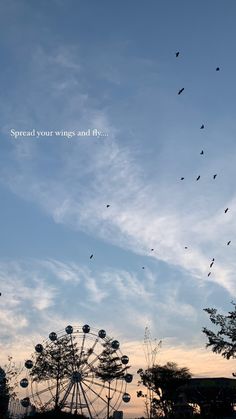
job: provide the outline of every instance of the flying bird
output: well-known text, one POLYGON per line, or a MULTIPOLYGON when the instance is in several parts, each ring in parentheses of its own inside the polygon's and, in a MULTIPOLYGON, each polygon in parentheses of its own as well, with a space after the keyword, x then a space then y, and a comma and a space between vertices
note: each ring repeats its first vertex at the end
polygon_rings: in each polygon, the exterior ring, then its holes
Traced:
POLYGON ((218 67, 217 66, 216 71, 219 71, 221 69, 218 67))
POLYGON ((186 247, 185 245, 185 249, 188 249, 187 245, 186 247))
POLYGON ((208 278, 211 274, 211 273, 210 271, 208 274, 208 278))
POLYGON ((213 258, 212 260, 214 263, 215 259, 215 258, 213 258))
POLYGON ((229 241, 228 240, 227 245, 230 245, 231 241, 229 241))
POLYGON ((200 174, 196 179, 197 182, 200 178, 200 174))
POLYGON ((154 248, 152 248, 151 251, 154 251, 154 248))
POLYGON ((180 95, 184 90, 184 88, 183 88, 179 90, 178 95, 180 95))
POLYGON ((213 266, 214 262, 213 260, 210 265, 210 268, 213 266))
POLYGON ((217 174, 214 174, 213 177, 213 179, 216 179, 217 174))
POLYGON ((229 209, 230 208, 226 208, 224 212, 227 213, 229 209))
POLYGON ((204 129, 204 124, 202 124, 200 128, 200 129, 204 129))
POLYGON ((200 155, 203 155, 204 153, 203 149, 200 153, 200 155))
POLYGON ((143 269, 145 269, 144 265, 142 268, 143 269))
POLYGON ((110 206, 110 204, 107 204, 106 207, 109 208, 110 206))
POLYGON ((181 180, 184 180, 184 177, 181 177, 181 180))
POLYGON ((93 258, 93 254, 91 254, 90 257, 91 260, 93 258))
POLYGON ((176 52, 176 57, 180 56, 179 55, 179 51, 176 52))

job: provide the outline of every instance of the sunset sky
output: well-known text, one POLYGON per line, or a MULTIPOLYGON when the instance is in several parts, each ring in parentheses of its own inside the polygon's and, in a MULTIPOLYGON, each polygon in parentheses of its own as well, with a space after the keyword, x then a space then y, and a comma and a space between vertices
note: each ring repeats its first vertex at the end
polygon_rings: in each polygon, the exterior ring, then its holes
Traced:
MULTIPOLYGON (((202 326, 210 326, 204 307, 215 307, 225 313, 232 308, 231 301, 235 299, 236 243, 236 141, 235 108, 236 86, 235 26, 236 0, 197 0, 164 0, 99 0, 41 0, 34 2, 23 0, 2 0, 0 4, 1 36, 1 62, 0 225, 0 350, 0 362, 4 363, 9 353, 23 363, 38 342, 47 337, 52 330, 62 329, 68 324, 82 325, 87 323, 96 328, 104 328, 112 336, 120 341, 122 351, 129 355, 133 373, 146 365, 142 345, 145 326, 149 327, 152 337, 163 342, 157 358, 158 362, 176 361, 180 366, 188 366, 196 376, 230 376, 235 367, 234 362, 227 361, 205 349, 206 339, 202 332, 202 326), (13 137, 16 131, 31 132, 31 136, 13 137), (74 132, 75 136, 55 135, 55 131, 74 132), (81 136, 81 131, 90 132, 90 136, 81 136), (97 136, 95 129, 105 135, 97 136)), ((138 407, 135 395, 137 376, 131 390, 133 397, 127 409, 127 417, 144 413, 142 402, 138 407)))

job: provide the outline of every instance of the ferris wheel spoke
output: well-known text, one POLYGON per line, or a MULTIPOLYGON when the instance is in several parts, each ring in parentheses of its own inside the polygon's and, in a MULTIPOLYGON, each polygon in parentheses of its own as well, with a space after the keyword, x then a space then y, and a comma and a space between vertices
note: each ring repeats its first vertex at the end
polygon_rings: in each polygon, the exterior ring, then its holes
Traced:
MULTIPOLYGON (((54 401, 56 402, 56 395, 52 395, 51 399, 45 404, 42 403, 42 401, 38 395, 38 393, 35 394, 39 397, 41 404, 42 405, 44 405, 44 407, 48 407, 46 406, 50 405, 51 402, 54 401)), ((65 385, 60 388, 62 389, 59 389, 58 394, 58 400, 60 395, 60 394, 64 392, 62 391, 64 391, 66 387, 65 383, 63 384, 65 385)), ((56 386, 55 384, 54 388, 56 386)), ((54 407, 56 407, 55 405, 54 407)))
POLYGON ((88 370, 92 371, 92 367, 97 360, 98 360, 100 355, 96 355, 94 359, 89 363, 86 363, 84 369, 83 367, 82 371, 85 372, 88 370))
POLYGON ((78 366, 80 367, 81 363, 81 361, 83 353, 85 340, 85 334, 84 332, 83 337, 81 348, 78 362, 78 366))
POLYGON ((81 388, 84 399, 90 416, 90 419, 93 419, 91 413, 89 405, 87 399, 85 392, 81 383, 81 381, 79 384, 81 388))
POLYGON ((77 383, 77 398, 79 398, 79 404, 81 412, 82 417, 83 415, 82 405, 81 392, 79 387, 79 383, 77 381, 76 385, 77 383))
MULTIPOLYGON (((92 376, 90 381, 88 378, 87 382, 89 383, 89 387, 87 388, 91 388, 93 385, 93 383, 95 378, 96 377, 92 376)), ((102 393, 103 389, 103 387, 101 387, 99 393, 100 394, 102 393)), ((94 397, 92 402, 95 402, 96 398, 97 400, 97 395, 96 397, 94 397)))
POLYGON ((98 414, 95 409, 93 405, 93 404, 96 399, 96 398, 91 400, 88 395, 87 392, 88 394, 88 390, 86 391, 84 391, 89 403, 92 408, 94 412, 96 417, 98 417, 98 414))
MULTIPOLYGON (((89 388, 89 390, 93 392, 93 393, 97 395, 97 397, 101 399, 105 404, 107 404, 107 400, 105 399, 98 393, 90 387, 84 382, 83 382, 85 386, 89 388)), ((110 407, 114 410, 115 410, 113 406, 110 404, 110 407)))
POLYGON ((49 387, 45 387, 44 389, 34 392, 31 393, 31 396, 41 395, 42 394, 49 391, 55 389, 57 385, 56 383, 54 384, 49 387))
MULTIPOLYGON (((94 381, 91 383, 98 386, 109 390, 109 386, 107 386, 95 381, 94 381)), ((122 394, 124 393, 122 391, 117 389, 116 387, 114 388, 115 387, 110 387, 110 390, 114 392, 114 393, 116 392, 122 394)), ((89 382, 89 380, 85 379, 82 381, 89 382)))
MULTIPOLYGON (((94 343, 92 347, 88 350, 88 355, 86 356, 84 361, 82 365, 83 365, 87 366, 89 357, 94 353, 94 350, 96 346, 99 341, 99 339, 97 338, 94 343)), ((84 371, 84 369, 82 366, 82 371, 84 371)))
POLYGON ((73 410, 74 397, 75 397, 76 386, 74 382, 72 396, 71 401, 70 410, 71 414, 73 410))
POLYGON ((73 363, 72 367, 73 373, 76 369, 76 363, 75 354, 75 350, 73 342, 72 335, 70 335, 71 344, 72 348, 72 352, 74 364, 73 363))
POLYGON ((78 382, 76 382, 76 415, 78 412, 78 398, 79 394, 77 393, 79 393, 78 382))
POLYGON ((73 386, 73 382, 70 382, 68 388, 67 386, 67 390, 66 390, 64 395, 60 403, 59 404, 60 407, 64 407, 63 406, 68 397, 71 390, 73 386))
POLYGON ((55 402, 55 396, 52 396, 54 397, 50 397, 52 398, 50 399, 45 403, 44 403, 43 407, 44 405, 44 409, 45 408, 50 405, 54 400, 55 402))

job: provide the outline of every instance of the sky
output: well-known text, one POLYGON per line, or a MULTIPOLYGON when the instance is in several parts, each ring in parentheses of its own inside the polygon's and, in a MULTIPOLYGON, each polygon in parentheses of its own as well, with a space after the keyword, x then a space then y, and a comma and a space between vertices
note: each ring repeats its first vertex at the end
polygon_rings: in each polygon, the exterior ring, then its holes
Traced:
POLYGON ((21 362, 28 358, 35 344, 46 338, 51 331, 63 329, 67 324, 88 324, 97 329, 106 329, 107 333, 120 341, 122 350, 129 356, 135 383, 131 384, 132 401, 124 408, 128 418, 143 414, 143 404, 136 397, 137 369, 146 366, 143 348, 144 329, 149 326, 152 339, 163 340, 156 360, 161 363, 170 361, 189 367, 194 376, 230 376, 235 367, 233 361, 226 361, 205 348, 206 340, 201 327, 211 325, 203 308, 214 307, 224 314, 232 308, 231 301, 235 299, 236 199, 235 185, 236 169, 235 117, 236 73, 235 42, 236 32, 235 21, 236 5, 234 0, 165 1, 155 0, 110 1, 42 0, 35 2, 23 0, 2 0, 0 4, 1 86, 0 116, 1 120, 0 163, 0 299, 0 362, 5 363, 8 353, 21 362))

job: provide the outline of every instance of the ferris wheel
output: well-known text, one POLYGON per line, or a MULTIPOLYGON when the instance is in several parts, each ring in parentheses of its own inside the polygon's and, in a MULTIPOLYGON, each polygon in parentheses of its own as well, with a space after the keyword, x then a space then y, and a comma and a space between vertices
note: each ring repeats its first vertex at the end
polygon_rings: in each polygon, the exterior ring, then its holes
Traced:
POLYGON ((129 360, 128 356, 122 354, 119 342, 109 337, 104 329, 99 330, 91 328, 87 324, 81 327, 68 325, 65 329, 58 332, 51 332, 45 341, 36 345, 32 358, 25 361, 26 375, 20 382, 21 387, 26 389, 27 394, 21 401, 22 407, 27 407, 32 404, 39 410, 61 410, 92 418, 104 419, 118 410, 122 402, 127 403, 131 400, 130 394, 126 391, 127 384, 132 382, 133 376, 127 372, 129 360))

